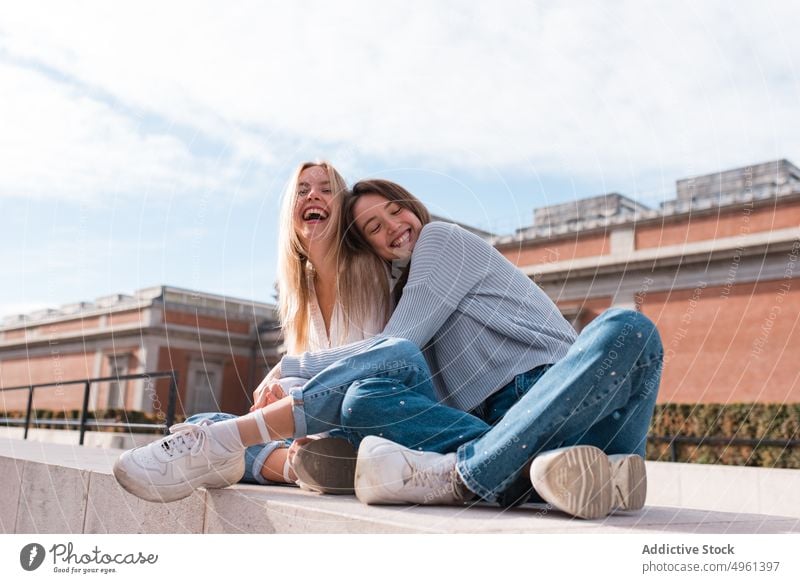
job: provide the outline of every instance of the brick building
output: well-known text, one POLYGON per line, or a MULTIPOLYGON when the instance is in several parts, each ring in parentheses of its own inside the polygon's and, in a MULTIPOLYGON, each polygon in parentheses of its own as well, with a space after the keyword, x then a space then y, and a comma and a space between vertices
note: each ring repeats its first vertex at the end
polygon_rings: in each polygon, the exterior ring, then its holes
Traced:
POLYGON ((651 209, 615 193, 536 211, 533 225, 511 236, 494 238, 495 247, 536 281, 554 299, 564 315, 580 329, 606 308, 614 306, 639 309, 656 322, 665 346, 665 366, 659 402, 800 402, 800 365, 795 354, 800 338, 800 171, 787 160, 773 162, 677 181, 678 198, 662 203, 660 210, 651 209))
MULTIPOLYGON (((612 305, 638 309, 657 322, 665 347, 665 363, 660 402, 800 402, 800 367, 794 354, 800 335, 800 169, 783 160, 677 181, 677 197, 653 210, 617 192, 535 210, 533 225, 505 238, 478 231, 541 286, 578 330, 612 305)), ((236 413, 246 412, 253 389, 283 350, 274 305, 162 286, 136 292, 5 319, 0 326, 0 387, 175 369, 179 379, 179 414, 218 409, 236 413)), ((157 381, 154 392, 143 380, 96 384, 91 393, 90 408, 123 408, 151 411, 166 407, 167 381, 157 381)), ((33 408, 80 409, 82 388, 65 386, 57 391, 40 391, 33 408)), ((0 393, 0 412, 25 409, 23 393, 0 393)))
MULTIPOLYGON (((5 387, 169 370, 178 372, 178 413, 218 410, 241 413, 249 407, 249 396, 268 368, 278 360, 281 344, 275 307, 271 305, 164 286, 142 289, 131 295, 114 295, 25 315, 6 317, 0 328, 0 387, 5 387)), ((168 380, 156 381, 152 388, 144 379, 94 384, 90 394, 90 409, 121 408, 163 413, 167 404, 168 380)), ((33 407, 39 409, 81 409, 83 386, 65 385, 51 390, 45 389, 35 392, 33 407)), ((0 412, 25 410, 27 391, 0 392, 0 412)))

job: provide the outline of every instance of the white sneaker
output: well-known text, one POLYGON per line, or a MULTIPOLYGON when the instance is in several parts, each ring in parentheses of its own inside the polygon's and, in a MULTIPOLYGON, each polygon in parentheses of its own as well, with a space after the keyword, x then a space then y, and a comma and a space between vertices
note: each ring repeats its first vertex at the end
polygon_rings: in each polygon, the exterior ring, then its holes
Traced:
POLYGON ((244 448, 232 453, 207 433, 207 426, 211 423, 205 420, 199 424, 177 424, 170 428, 172 434, 145 446, 126 451, 115 463, 113 473, 118 482, 125 490, 138 497, 152 502, 171 502, 187 497, 198 487, 221 488, 238 482, 244 474, 245 464, 244 448))
POLYGON ((545 501, 560 510, 580 518, 594 519, 606 516, 616 509, 625 510, 640 510, 644 505, 646 494, 646 471, 644 461, 640 456, 631 454, 608 456, 600 449, 592 446, 573 446, 545 452, 534 459, 530 473, 533 486, 545 501))
POLYGON ((368 436, 363 439, 359 448, 355 474, 355 492, 359 500, 366 504, 457 504, 463 502, 456 494, 456 453, 442 454, 412 450, 390 441, 376 436, 368 436))

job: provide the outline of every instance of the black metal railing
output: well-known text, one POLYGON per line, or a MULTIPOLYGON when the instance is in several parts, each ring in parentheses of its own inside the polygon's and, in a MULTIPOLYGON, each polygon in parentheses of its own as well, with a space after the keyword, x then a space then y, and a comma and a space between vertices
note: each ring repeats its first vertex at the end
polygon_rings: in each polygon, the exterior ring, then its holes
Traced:
POLYGON ((647 440, 653 443, 665 443, 669 444, 670 454, 670 461, 674 462, 678 462, 678 446, 682 444, 687 444, 699 446, 712 445, 719 445, 728 447, 733 446, 741 446, 760 447, 769 446, 787 448, 800 446, 800 440, 796 439, 766 439, 744 438, 716 437, 710 436, 706 437, 686 436, 652 435, 648 435, 647 440))
POLYGON ((25 419, 19 419, 4 417, 0 417, 0 425, 24 425, 24 439, 27 439, 32 422, 50 426, 79 427, 80 431, 79 445, 83 445, 86 431, 105 428, 143 429, 147 430, 160 429, 167 433, 169 427, 174 423, 177 400, 177 373, 173 371, 161 371, 157 372, 132 374, 47 383, 41 383, 4 388, 0 389, 0 393, 6 392, 28 390, 28 396, 25 419), (136 423, 88 419, 89 398, 92 385, 103 382, 118 382, 143 379, 149 379, 169 378, 170 382, 165 423, 136 423), (32 406, 35 389, 52 389, 71 385, 84 385, 83 402, 79 420, 73 419, 63 419, 32 420, 33 412, 32 406))

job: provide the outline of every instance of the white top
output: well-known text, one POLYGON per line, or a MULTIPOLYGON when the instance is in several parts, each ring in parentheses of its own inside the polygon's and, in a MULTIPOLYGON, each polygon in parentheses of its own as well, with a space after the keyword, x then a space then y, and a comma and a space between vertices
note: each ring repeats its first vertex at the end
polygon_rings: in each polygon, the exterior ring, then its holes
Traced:
MULTIPOLYGON (((379 334, 383 329, 383 324, 377 317, 376 313, 361 326, 354 322, 351 322, 346 336, 343 337, 345 326, 344 315, 338 302, 334 305, 330 323, 330 331, 326 332, 325 324, 317 298, 314 283, 313 271, 309 270, 308 277, 308 283, 310 294, 309 324, 307 350, 314 352, 337 347, 341 345, 365 340, 379 334)), ((308 379, 300 377, 284 377, 279 380, 280 384, 284 391, 304 385, 308 379)))
POLYGON ((382 322, 378 321, 375 315, 361 326, 354 322, 350 323, 347 336, 342 337, 345 327, 344 315, 338 302, 334 306, 330 323, 330 332, 326 333, 325 323, 317 300, 313 277, 313 273, 309 273, 308 282, 311 298, 309 309, 310 318, 308 336, 308 350, 314 352, 364 340, 373 337, 383 330, 382 322))

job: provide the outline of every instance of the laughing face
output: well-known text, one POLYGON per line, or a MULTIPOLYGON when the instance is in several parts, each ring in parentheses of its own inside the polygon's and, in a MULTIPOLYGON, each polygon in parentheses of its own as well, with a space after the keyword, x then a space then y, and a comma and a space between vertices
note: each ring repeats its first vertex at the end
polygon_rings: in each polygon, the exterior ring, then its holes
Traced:
POLYGON ((353 209, 356 226, 364 237, 379 256, 387 260, 405 259, 410 258, 422 228, 422 224, 418 217, 410 210, 377 194, 366 194, 359 197, 355 203, 353 209))
POLYGON ((338 203, 335 199, 329 176, 325 168, 318 166, 311 166, 302 171, 299 177, 294 212, 294 227, 300 238, 306 245, 313 241, 324 240, 336 235, 335 230, 336 218, 339 212, 338 203))

